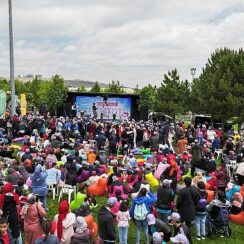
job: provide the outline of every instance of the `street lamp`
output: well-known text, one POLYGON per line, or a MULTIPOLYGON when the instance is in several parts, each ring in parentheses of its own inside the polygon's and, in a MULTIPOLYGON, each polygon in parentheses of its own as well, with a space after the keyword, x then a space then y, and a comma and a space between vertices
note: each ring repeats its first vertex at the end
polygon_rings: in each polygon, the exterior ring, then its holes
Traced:
POLYGON ((196 68, 191 68, 190 71, 191 69, 192 81, 193 81, 195 77, 196 72, 196 68))
POLYGON ((13 35, 12 18, 12 0, 8 0, 9 10, 9 40, 10 58, 10 75, 11 93, 11 115, 13 116, 15 113, 15 89, 14 72, 14 54, 13 39, 13 35))

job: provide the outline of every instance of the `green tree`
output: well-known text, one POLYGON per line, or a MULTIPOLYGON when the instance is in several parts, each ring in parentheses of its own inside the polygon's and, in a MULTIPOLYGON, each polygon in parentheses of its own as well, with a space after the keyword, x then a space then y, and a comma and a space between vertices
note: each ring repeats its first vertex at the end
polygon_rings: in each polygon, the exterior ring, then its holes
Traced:
POLYGON ((154 109, 155 98, 155 94, 157 89, 156 86, 153 86, 149 84, 149 85, 142 88, 139 93, 140 97, 138 103, 139 110, 141 111, 142 107, 148 107, 149 111, 153 111, 154 109))
POLYGON ((5 79, 0 79, 0 90, 2 90, 6 92, 6 91, 10 91, 11 90, 10 83, 10 82, 5 79))
POLYGON ((47 104, 49 109, 51 108, 55 110, 55 111, 62 106, 63 102, 66 100, 67 96, 67 88, 66 88, 64 83, 64 79, 58 75, 55 75, 50 82, 50 86, 47 93, 48 95, 49 101, 48 99, 47 104))
POLYGON ((25 85, 27 84, 20 80, 15 80, 15 89, 16 95, 24 94, 24 93, 28 92, 28 86, 25 85))
POLYGON ((84 85, 81 85, 79 89, 80 92, 86 92, 86 89, 84 85))
POLYGON ((244 53, 242 49, 237 51, 226 48, 215 50, 212 54, 204 68, 202 73, 198 79, 194 81, 192 85, 191 104, 193 104, 192 109, 193 112, 203 112, 211 115, 215 119, 219 119, 223 123, 227 120, 235 116, 239 118, 241 122, 244 118, 244 53))
POLYGON ((169 73, 164 75, 164 77, 163 81, 160 86, 157 90, 155 100, 155 111, 158 112, 162 112, 169 115, 173 116, 175 118, 176 113, 177 114, 183 114, 187 111, 189 110, 188 107, 188 98, 190 90, 188 81, 181 81, 177 71, 176 69, 175 69, 170 72, 169 73))
POLYGON ((91 89, 90 92, 95 93, 100 93, 101 92, 101 88, 97 80, 91 89))
POLYGON ((111 84, 110 82, 108 86, 105 90, 105 92, 109 93, 113 93, 118 94, 125 93, 125 91, 122 86, 121 84, 120 86, 120 82, 117 80, 116 82, 114 81, 113 80, 111 84))

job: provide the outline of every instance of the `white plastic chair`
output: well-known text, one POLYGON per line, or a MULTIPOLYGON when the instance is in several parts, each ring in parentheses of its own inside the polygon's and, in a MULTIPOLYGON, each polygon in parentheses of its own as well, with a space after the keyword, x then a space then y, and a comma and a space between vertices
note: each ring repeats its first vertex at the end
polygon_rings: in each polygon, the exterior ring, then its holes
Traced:
POLYGON ((76 195, 76 186, 73 186, 66 184, 58 186, 61 188, 59 195, 59 197, 58 201, 59 203, 61 199, 63 195, 63 194, 67 194, 68 196, 68 201, 70 204, 71 198, 71 194, 73 193, 75 199, 76 195))
POLYGON ((51 191, 53 195, 53 200, 55 200, 56 192, 56 186, 55 185, 57 184, 51 183, 47 183, 48 187, 48 192, 51 191))

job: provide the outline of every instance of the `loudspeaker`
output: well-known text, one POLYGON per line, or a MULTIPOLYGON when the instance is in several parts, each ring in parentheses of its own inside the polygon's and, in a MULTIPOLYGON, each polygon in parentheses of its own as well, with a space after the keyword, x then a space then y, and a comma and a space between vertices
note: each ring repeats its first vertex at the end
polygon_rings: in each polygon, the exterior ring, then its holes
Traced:
POLYGON ((140 119, 144 121, 147 121, 148 119, 148 106, 142 106, 141 108, 140 119))
POLYGON ((116 120, 116 114, 113 114, 113 120, 116 120))

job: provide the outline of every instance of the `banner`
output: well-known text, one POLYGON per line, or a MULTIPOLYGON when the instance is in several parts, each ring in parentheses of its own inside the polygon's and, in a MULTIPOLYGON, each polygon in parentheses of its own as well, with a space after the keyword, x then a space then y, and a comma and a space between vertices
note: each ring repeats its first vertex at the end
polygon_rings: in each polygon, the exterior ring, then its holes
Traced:
POLYGON ((6 103, 7 97, 6 92, 5 92, 1 90, 0 91, 0 116, 4 115, 6 108, 6 103))
POLYGON ((26 115, 27 111, 27 106, 26 95, 25 94, 21 94, 20 104, 21 106, 21 113, 22 117, 24 115, 26 115))
POLYGON ((130 118, 131 114, 131 98, 121 97, 109 97, 107 101, 104 101, 104 98, 101 96, 77 96, 76 99, 77 110, 79 114, 82 110, 88 117, 93 118, 93 103, 96 107, 97 117, 98 119, 111 120, 121 120, 130 118))

